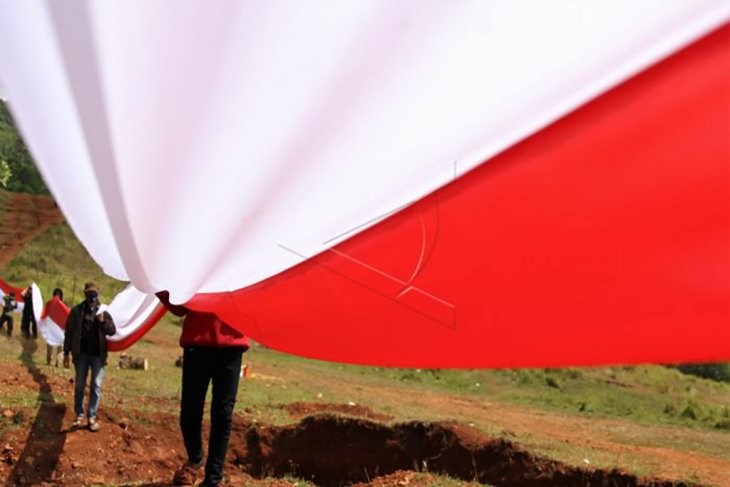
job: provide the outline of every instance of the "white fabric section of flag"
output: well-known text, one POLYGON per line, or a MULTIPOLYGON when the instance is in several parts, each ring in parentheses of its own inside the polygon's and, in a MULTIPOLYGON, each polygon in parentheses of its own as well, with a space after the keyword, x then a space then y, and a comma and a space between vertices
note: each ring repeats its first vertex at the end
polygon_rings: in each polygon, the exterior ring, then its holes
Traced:
POLYGON ((31 283, 31 291, 33 303, 33 313, 36 323, 40 322, 43 310, 44 303, 40 289, 36 283, 31 283))
POLYGON ((30 285, 33 290, 33 307, 36 317, 36 323, 38 323, 38 331, 46 342, 53 347, 59 347, 63 345, 64 332, 59 323, 56 323, 48 314, 44 318, 40 318, 43 314, 43 297, 40 288, 34 283, 30 285))
POLYGON ((64 342, 64 329, 48 315, 42 318, 44 303, 40 289, 35 282, 31 284, 34 313, 39 332, 48 345, 55 346, 62 346, 64 342))
POLYGON ((62 346, 64 343, 65 331, 49 316, 47 316, 38 322, 39 332, 49 346, 62 346))
POLYGON ((131 281, 140 291, 170 290, 172 302, 183 302, 197 292, 233 291, 272 276, 368 227, 386 214, 417 200, 606 90, 727 21, 730 3, 713 0, 521 1, 506 0, 449 2, 417 0, 282 2, 177 0, 102 2, 76 0, 65 2, 5 2, 0 5, 0 77, 15 115, 48 184, 79 239, 110 276, 131 281))
POLYGON ((114 321, 116 328, 116 333, 107 339, 111 341, 119 341, 127 337, 141 326, 161 304, 154 294, 148 294, 140 291, 133 286, 130 285, 117 295, 110 304, 100 306, 99 312, 108 312, 114 321))

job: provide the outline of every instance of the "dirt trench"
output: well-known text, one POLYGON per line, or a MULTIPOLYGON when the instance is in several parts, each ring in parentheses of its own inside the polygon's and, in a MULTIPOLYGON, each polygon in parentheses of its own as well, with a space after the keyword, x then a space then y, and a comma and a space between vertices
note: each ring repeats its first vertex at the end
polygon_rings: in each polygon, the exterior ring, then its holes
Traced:
POLYGON ((391 426, 364 419, 322 414, 305 418, 297 424, 285 426, 250 426, 243 432, 239 423, 233 436, 244 439, 243 444, 232 443, 233 462, 255 478, 292 476, 308 480, 322 486, 337 486, 363 482, 371 483, 372 479, 399 471, 412 470, 441 474, 468 481, 476 481, 498 486, 677 486, 685 484, 653 479, 642 479, 616 470, 584 469, 541 458, 524 450, 507 440, 490 438, 470 427, 456 423, 407 422, 391 426))

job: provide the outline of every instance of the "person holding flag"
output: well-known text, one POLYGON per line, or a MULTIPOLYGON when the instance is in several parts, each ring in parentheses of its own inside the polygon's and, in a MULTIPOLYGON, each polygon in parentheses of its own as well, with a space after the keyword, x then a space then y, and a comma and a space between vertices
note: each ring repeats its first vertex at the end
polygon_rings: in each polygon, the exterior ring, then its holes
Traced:
POLYGON ((72 427, 80 427, 84 420, 84 400, 87 378, 91 370, 91 381, 87 413, 89 429, 95 432, 100 429, 97 414, 101 396, 101 387, 104 376, 104 368, 107 363, 107 344, 106 337, 116 333, 116 328, 110 313, 101 310, 99 301, 100 287, 96 282, 87 282, 84 290, 85 300, 72 309, 65 324, 64 352, 64 367, 69 368, 72 357, 76 373, 75 380, 74 406, 76 417, 72 427))
MULTIPOLYGON (((58 367, 59 363, 60 347, 47 344, 46 351, 47 349, 46 358, 46 364, 50 366, 53 362, 53 366, 58 367)), ((63 303, 63 291, 59 288, 55 288, 53 292, 52 299, 47 302, 44 308, 48 309, 49 305, 54 299, 58 298, 63 303)))
POLYGON ((202 424, 205 400, 209 386, 212 382, 211 422, 204 481, 199 485, 205 487, 217 487, 222 480, 225 458, 228 447, 241 370, 242 355, 249 347, 249 341, 246 336, 223 321, 215 314, 196 311, 183 306, 170 303, 168 291, 163 291, 156 294, 166 308, 175 316, 184 317, 179 345, 183 348, 182 393, 180 408, 180 425, 188 460, 173 475, 173 485, 192 485, 196 480, 204 458, 202 431, 202 424))

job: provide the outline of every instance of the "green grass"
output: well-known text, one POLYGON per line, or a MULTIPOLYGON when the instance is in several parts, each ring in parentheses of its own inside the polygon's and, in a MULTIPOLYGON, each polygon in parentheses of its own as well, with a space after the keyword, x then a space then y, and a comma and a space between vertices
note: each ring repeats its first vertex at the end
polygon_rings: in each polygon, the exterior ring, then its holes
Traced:
MULTIPOLYGON (((717 423, 727 418, 730 413, 730 384, 712 381, 682 374, 675 369, 659 366, 577 368, 565 369, 446 370, 429 370, 365 367, 306 360, 278 353, 277 361, 288 366, 305 369, 314 374, 348 376, 355 380, 377 384, 390 383, 405 389, 430 390, 461 394, 478 398, 488 398, 592 417, 629 419, 643 423, 676 425, 685 427, 715 429, 717 423)), ((277 353, 264 348, 256 351, 258 356, 269 357, 277 353)))
POLYGON ((106 276, 83 248, 66 223, 52 227, 37 238, 27 244, 4 268, 0 269, 0 276, 10 284, 22 287, 35 281, 39 286, 45 300, 50 299, 53 289, 59 286, 64 292, 64 300, 70 305, 82 299, 84 282, 96 280, 102 288, 102 301, 107 303, 127 284, 106 276))

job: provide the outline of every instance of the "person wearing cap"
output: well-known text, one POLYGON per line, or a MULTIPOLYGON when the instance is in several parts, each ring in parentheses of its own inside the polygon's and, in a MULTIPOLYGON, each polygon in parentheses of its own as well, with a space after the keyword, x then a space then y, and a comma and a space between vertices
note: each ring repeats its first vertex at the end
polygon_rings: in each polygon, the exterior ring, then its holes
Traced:
POLYGON ((172 314, 184 318, 180 340, 180 345, 183 349, 182 391, 180 407, 180 425, 188 460, 173 475, 173 485, 190 485, 195 482, 203 462, 202 421, 207 390, 212 382, 212 398, 210 412, 210 431, 204 481, 199 486, 210 487, 219 486, 222 480, 224 464, 232 425, 232 416, 235 405, 241 371, 242 355, 249 347, 248 337, 224 322, 215 314, 196 311, 183 306, 170 304, 168 291, 156 293, 160 300, 172 314))
POLYGON ((99 300, 100 288, 96 282, 87 282, 84 288, 85 300, 73 308, 70 312, 65 325, 64 354, 64 367, 68 369, 71 356, 75 369, 75 384, 74 405, 76 418, 72 426, 79 427, 84 423, 84 400, 87 378, 90 369, 91 379, 88 406, 88 424, 91 431, 98 431, 100 427, 97 416, 101 395, 101 387, 104 375, 104 368, 107 362, 107 344, 106 337, 116 333, 116 327, 110 314, 105 311, 99 312, 99 300))

